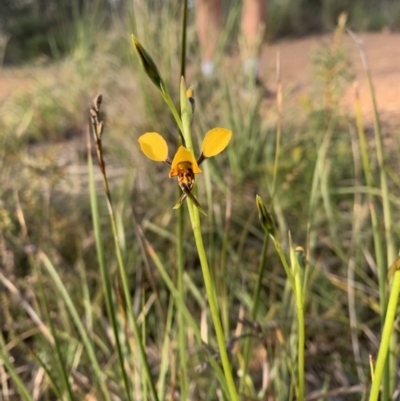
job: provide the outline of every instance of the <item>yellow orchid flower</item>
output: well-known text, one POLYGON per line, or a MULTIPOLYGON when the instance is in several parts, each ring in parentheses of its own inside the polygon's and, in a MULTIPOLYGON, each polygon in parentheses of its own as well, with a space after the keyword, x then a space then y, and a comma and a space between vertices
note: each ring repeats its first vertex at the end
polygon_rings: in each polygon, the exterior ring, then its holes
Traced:
POLYGON ((192 152, 183 146, 179 147, 172 161, 168 158, 168 147, 164 138, 159 134, 155 132, 149 132, 140 136, 138 140, 142 151, 148 158, 155 161, 164 162, 170 165, 171 169, 169 173, 169 178, 178 177, 178 184, 183 191, 182 195, 174 209, 179 207, 188 196, 198 208, 198 209, 205 214, 198 201, 191 192, 194 185, 195 175, 202 172, 199 166, 203 161, 220 153, 226 148, 232 136, 232 132, 225 128, 214 128, 208 131, 203 141, 202 148, 202 152, 200 156, 197 160, 192 152))

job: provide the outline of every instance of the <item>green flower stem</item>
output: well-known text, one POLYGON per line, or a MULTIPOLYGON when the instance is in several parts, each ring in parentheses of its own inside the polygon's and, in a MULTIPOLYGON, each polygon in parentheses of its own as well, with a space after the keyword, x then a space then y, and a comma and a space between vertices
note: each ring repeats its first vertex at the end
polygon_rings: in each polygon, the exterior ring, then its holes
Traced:
MULTIPOLYGON (((184 208, 180 208, 177 212, 178 213, 177 230, 177 263, 178 267, 177 288, 183 303, 185 303, 185 294, 184 279, 183 281, 185 263, 184 252, 184 208)), ((185 324, 184 315, 181 309, 177 307, 178 313, 178 327, 179 347, 180 369, 180 383, 182 399, 187 399, 187 367, 186 369, 187 362, 187 358, 185 324)))
MULTIPOLYGON (((215 331, 226 382, 228 389, 231 401, 239 401, 238 396, 233 377, 225 342, 225 340, 219 315, 214 287, 212 280, 202 237, 199 211, 189 198, 187 200, 188 208, 195 240, 202 271, 205 286, 215 331)), ((193 145, 190 128, 191 116, 191 109, 186 94, 186 89, 184 79, 181 82, 180 92, 181 110, 183 128, 183 133, 185 140, 187 149, 193 152, 193 145)))
MULTIPOLYGON (((187 385, 188 381, 187 366, 186 333, 186 327, 184 323, 184 316, 182 310, 178 307, 178 328, 179 348, 180 370, 180 378, 181 398, 186 401, 187 397, 187 385)), ((178 269, 177 288, 184 303, 185 301, 184 273, 185 265, 184 242, 184 208, 178 208, 177 235, 177 261, 178 269)), ((186 67, 186 55, 187 21, 187 0, 183 0, 182 5, 181 30, 181 44, 180 48, 181 52, 180 57, 180 73, 179 77, 185 77, 186 67)), ((181 120, 180 118, 174 117, 178 125, 181 120)), ((180 195, 180 188, 177 188, 178 198, 180 195)), ((185 144, 184 138, 181 134, 183 145, 185 144)), ((177 111, 174 107, 173 110, 177 111)), ((183 128, 182 126, 181 131, 182 132, 183 128)))
POLYGON ((281 245, 280 241, 274 237, 273 238, 273 242, 279 257, 282 263, 288 278, 291 286, 294 293, 296 292, 296 287, 295 280, 288 264, 281 245))
POLYGON ((233 377, 228 355, 226 348, 224 336, 218 310, 215 293, 207 260, 201 232, 200 215, 199 211, 192 203, 190 199, 188 199, 189 211, 191 221, 197 249, 202 269, 203 277, 213 322, 217 338, 218 345, 223 368, 230 396, 230 401, 239 401, 239 400, 233 377))
POLYGON ((187 29, 187 24, 188 4, 188 0, 183 0, 182 8, 181 37, 181 44, 180 65, 180 77, 185 77, 186 67, 186 57, 187 29))
POLYGON ((396 313, 398 300, 400 292, 400 269, 395 271, 392 287, 389 298, 386 316, 382 334, 382 337, 372 383, 369 401, 377 401, 379 398, 380 387, 383 374, 385 369, 386 359, 390 343, 391 336, 393 331, 394 321, 396 313))
MULTIPOLYGON (((186 321, 192 329, 197 341, 201 344, 201 334, 199 329, 192 315, 186 306, 182 298, 180 293, 173 283, 160 259, 157 254, 148 241, 144 238, 144 243, 147 251, 153 261, 165 284, 171 293, 175 300, 177 307, 181 310, 184 317, 186 321)), ((210 357, 209 362, 212 367, 213 371, 220 382, 224 394, 228 395, 228 391, 226 383, 223 379, 222 371, 217 363, 214 358, 210 357)))
MULTIPOLYGON (((178 310, 178 329, 179 347, 180 377, 181 399, 187 399, 188 389, 187 357, 186 342, 186 329, 183 312, 179 307, 178 310)), ((185 301, 185 294, 184 279, 183 279, 185 267, 184 240, 184 208, 178 208, 177 233, 177 263, 178 267, 177 288, 184 303, 185 301)), ((187 15, 187 0, 183 0, 181 36, 180 74, 179 77, 184 77, 186 68, 186 37, 187 15)), ((176 117, 175 118, 177 124, 181 123, 181 119, 176 117)), ((183 135, 181 135, 182 144, 185 145, 185 141, 183 135)), ((178 198, 180 195, 180 189, 178 186, 177 190, 178 198)), ((176 108, 174 108, 171 110, 175 117, 176 108)), ((180 128, 181 132, 183 128, 180 128)))

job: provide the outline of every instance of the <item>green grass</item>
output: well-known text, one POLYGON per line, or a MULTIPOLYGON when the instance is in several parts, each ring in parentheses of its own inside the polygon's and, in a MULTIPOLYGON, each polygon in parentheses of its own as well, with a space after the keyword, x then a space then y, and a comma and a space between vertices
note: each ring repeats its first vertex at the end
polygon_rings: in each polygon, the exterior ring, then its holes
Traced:
MULTIPOLYGON (((198 88, 193 119, 179 79, 181 35, 176 23, 181 10, 165 3, 154 18, 151 7, 137 11, 136 24, 130 14, 123 29, 117 24, 111 34, 80 24, 75 52, 51 66, 37 67, 29 89, 1 101, 0 183, 0 326, 0 385, 3 399, 88 400, 251 399, 301 400, 337 391, 342 400, 366 399, 370 391, 370 354, 377 367, 370 398, 376 401, 383 376, 383 399, 389 399, 395 388, 396 335, 391 336, 398 295, 397 257, 399 206, 396 196, 399 190, 397 148, 383 151, 381 126, 386 124, 375 114, 375 136, 365 132, 357 97, 353 115, 344 115, 339 106, 340 93, 351 83, 351 70, 341 43, 345 21, 336 29, 330 45, 314 53, 315 78, 308 105, 284 106, 291 93, 279 92, 284 101, 266 112, 263 101, 242 99, 237 93, 234 75, 226 74, 218 85, 198 88), (176 182, 168 178, 169 166, 147 160, 136 141, 141 134, 155 130, 167 139, 171 158, 180 143, 180 129, 189 148, 191 142, 197 156, 205 133, 216 125, 233 130, 233 138, 224 153, 201 164, 203 174, 197 176, 196 195, 208 216, 201 215, 188 199, 178 211, 172 209, 179 197, 176 182), (153 59, 164 82, 157 89, 142 70, 127 32, 132 30, 153 59), (87 107, 100 91, 104 99, 90 126, 87 107), (393 290, 387 282, 387 269, 392 264, 393 290), (105 161, 105 169, 99 169, 98 159, 105 161)), ((187 67, 199 59, 190 14, 187 33, 187 67)))

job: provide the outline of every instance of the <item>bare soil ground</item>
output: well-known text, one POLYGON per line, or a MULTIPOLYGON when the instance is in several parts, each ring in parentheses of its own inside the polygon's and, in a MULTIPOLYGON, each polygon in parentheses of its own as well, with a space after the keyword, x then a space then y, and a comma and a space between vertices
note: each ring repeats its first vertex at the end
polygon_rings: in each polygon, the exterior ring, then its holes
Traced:
MULTIPOLYGON (((380 117, 384 127, 399 130, 400 126, 400 33, 366 33, 357 35, 362 41, 372 75, 380 117)), ((328 38, 320 36, 315 36, 294 40, 287 40, 276 44, 264 46, 262 56, 263 71, 267 82, 273 80, 275 75, 276 55, 278 48, 280 49, 283 88, 290 86, 294 97, 298 99, 306 94, 313 78, 313 66, 311 62, 310 55, 313 48, 317 48, 325 45, 328 38)), ((351 62, 355 79, 358 84, 365 125, 369 126, 373 124, 373 110, 371 97, 367 79, 357 47, 353 40, 346 35, 344 39, 344 45, 351 62)), ((342 105, 349 114, 354 114, 354 88, 350 85, 343 96, 342 105)))
MULTIPOLYGON (((400 123, 400 33, 366 33, 358 35, 362 40, 372 74, 380 116, 384 126, 392 128, 399 129, 400 123)), ((281 67, 283 88, 291 88, 291 99, 297 100, 306 94, 313 78, 313 67, 310 56, 312 50, 322 46, 326 43, 327 38, 322 36, 313 36, 300 39, 285 40, 278 43, 264 45, 261 58, 262 74, 269 86, 273 87, 275 78, 276 55, 279 47, 281 56, 281 67)), ((372 104, 368 84, 357 47, 351 38, 346 35, 344 43, 351 61, 356 80, 359 86, 365 125, 372 125, 372 104)), ((29 90, 35 79, 35 68, 5 68, 0 70, 0 103, 15 91, 22 90, 29 90)), ((354 90, 351 84, 347 89, 342 101, 343 106, 351 115, 353 112, 354 90)))

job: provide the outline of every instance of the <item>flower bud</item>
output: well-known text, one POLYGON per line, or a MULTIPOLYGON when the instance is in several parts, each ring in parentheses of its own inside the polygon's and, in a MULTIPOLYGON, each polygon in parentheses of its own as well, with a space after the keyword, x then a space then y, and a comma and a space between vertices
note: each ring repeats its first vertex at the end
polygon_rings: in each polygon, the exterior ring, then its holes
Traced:
POLYGON ((135 48, 139 56, 140 62, 144 69, 147 75, 150 79, 160 91, 164 93, 164 85, 161 77, 157 67, 155 63, 149 53, 145 50, 141 44, 133 34, 132 36, 132 41, 135 48))
POLYGON ((258 209, 259 219, 262 226, 265 232, 270 235, 273 239, 275 239, 276 229, 271 215, 262 201, 259 195, 256 195, 256 204, 258 209))

